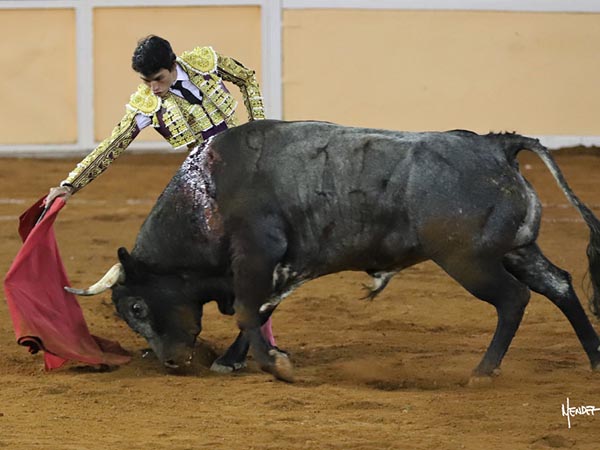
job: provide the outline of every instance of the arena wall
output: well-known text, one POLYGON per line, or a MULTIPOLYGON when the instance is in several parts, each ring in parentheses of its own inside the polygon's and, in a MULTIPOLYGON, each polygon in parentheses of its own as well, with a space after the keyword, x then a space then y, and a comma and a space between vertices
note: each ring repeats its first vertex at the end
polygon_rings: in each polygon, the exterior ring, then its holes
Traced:
MULTIPOLYGON (((88 152, 107 135, 122 115, 128 98, 140 81, 130 68, 130 54, 139 38, 152 33, 167 36, 177 53, 198 45, 210 45, 256 69, 264 91, 268 117, 289 119, 319 119, 353 125, 412 130, 465 128, 480 132, 507 130, 538 136, 550 147, 579 144, 600 145, 600 92, 594 85, 600 64, 595 52, 600 36, 600 7, 586 0, 545 0, 478 2, 464 0, 423 2, 379 0, 177 0, 91 0, 84 2, 73 0, 0 0, 0 44, 6 69, 0 85, 9 106, 0 113, 4 131, 0 137, 0 155, 57 155, 88 152)), ((170 147, 150 130, 143 132, 131 149, 166 151, 170 147)), ((239 108, 242 121, 245 117, 244 107, 239 108)), ((241 102, 237 88, 231 89, 241 102)))
POLYGON ((411 130, 467 128, 479 132, 494 130, 509 130, 538 135, 600 135, 600 92, 595 74, 600 72, 597 44, 600 40, 600 15, 477 11, 313 10, 284 10, 283 54, 284 116, 288 119, 312 118, 357 125, 411 130))
POLYGON ((74 9, 24 9, 7 10, 1 9, 0 14, 0 52, 2 63, 2 75, 0 79, 0 90, 4 107, 0 111, 0 121, 2 132, 0 136, 0 144, 43 144, 72 143, 77 140, 76 86, 76 70, 74 9))

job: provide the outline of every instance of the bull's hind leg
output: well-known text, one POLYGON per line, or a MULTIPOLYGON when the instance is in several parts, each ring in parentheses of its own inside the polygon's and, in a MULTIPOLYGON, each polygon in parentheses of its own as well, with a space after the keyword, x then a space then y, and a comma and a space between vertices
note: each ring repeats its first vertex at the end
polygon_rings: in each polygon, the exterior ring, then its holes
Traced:
POLYGON ((293 370, 287 354, 281 351, 265 338, 260 328, 273 311, 261 313, 259 308, 271 296, 273 288, 273 273, 276 266, 281 260, 287 249, 287 243, 283 229, 274 219, 262 218, 262 220, 246 221, 240 223, 232 234, 231 242, 235 297, 234 307, 238 325, 249 341, 252 352, 256 360, 262 369, 285 381, 293 381, 293 370))
POLYGON ((435 260, 447 273, 471 293, 478 298, 491 304, 496 308, 498 317, 496 330, 487 351, 479 364, 473 371, 473 376, 490 376, 496 373, 509 346, 521 322, 525 309, 530 297, 530 291, 526 286, 506 271, 500 259, 468 255, 455 255, 442 261, 435 260))
POLYGON ((596 370, 600 369, 600 340, 584 311, 582 306, 573 288, 569 273, 553 265, 542 253, 537 244, 532 244, 526 247, 508 253, 504 259, 505 266, 516 277, 536 292, 545 296, 555 304, 569 320, 590 360, 592 368, 596 370))

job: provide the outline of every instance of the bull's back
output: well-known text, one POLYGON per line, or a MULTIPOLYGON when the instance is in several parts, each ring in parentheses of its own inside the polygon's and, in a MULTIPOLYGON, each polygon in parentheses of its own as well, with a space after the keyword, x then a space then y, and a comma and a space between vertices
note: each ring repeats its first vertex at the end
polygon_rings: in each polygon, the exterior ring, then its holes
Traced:
MULTIPOLYGON (((432 133, 411 133, 348 127, 319 122, 291 122, 261 121, 236 128, 216 138, 213 145, 219 161, 215 175, 220 213, 248 217, 254 215, 275 214, 287 224, 291 258, 306 261, 310 266, 331 265, 331 271, 346 269, 384 268, 401 265, 426 258, 441 245, 445 245, 447 233, 471 234, 480 231, 493 209, 521 198, 522 186, 500 147, 486 137, 466 132, 432 133)), ((514 215, 525 214, 527 204, 518 204, 514 215)), ((516 218, 509 220, 506 232, 510 234, 516 218)))

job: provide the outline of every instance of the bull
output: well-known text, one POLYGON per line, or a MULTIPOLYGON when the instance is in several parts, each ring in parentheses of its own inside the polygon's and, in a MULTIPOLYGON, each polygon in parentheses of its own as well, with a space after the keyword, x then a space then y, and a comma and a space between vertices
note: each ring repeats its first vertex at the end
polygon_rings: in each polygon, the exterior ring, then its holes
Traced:
POLYGON ((547 149, 534 139, 507 133, 480 135, 464 130, 441 132, 403 132, 347 127, 321 122, 288 122, 267 120, 252 122, 221 133, 189 155, 157 201, 142 226, 131 254, 124 247, 118 250, 119 261, 92 290, 73 290, 80 295, 112 288, 112 299, 120 316, 149 343, 161 362, 172 368, 188 363, 199 331, 205 302, 216 299, 221 312, 235 315, 241 332, 226 353, 215 362, 216 367, 241 368, 249 348, 262 369, 285 381, 294 378, 289 355, 268 342, 259 331, 284 297, 303 282, 343 270, 364 271, 373 277, 374 285, 368 296, 373 299, 400 270, 430 259, 474 296, 496 307, 498 321, 491 343, 472 374, 485 377, 495 374, 520 324, 532 290, 549 298, 569 320, 594 369, 600 368, 600 341, 573 288, 570 274, 549 261, 536 244, 541 220, 541 204, 534 190, 520 172, 516 156, 523 148, 532 151, 544 162, 572 205, 579 211, 591 231, 587 252, 593 293, 590 303, 596 313, 600 302, 600 223, 589 208, 573 193, 547 149))

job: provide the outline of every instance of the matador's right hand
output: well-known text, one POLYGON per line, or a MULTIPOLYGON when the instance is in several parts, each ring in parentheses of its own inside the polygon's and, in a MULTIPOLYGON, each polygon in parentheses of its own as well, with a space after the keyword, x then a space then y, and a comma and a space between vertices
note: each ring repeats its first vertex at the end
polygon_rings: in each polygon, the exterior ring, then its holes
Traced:
POLYGON ((73 193, 73 188, 70 186, 58 186, 50 188, 49 193, 45 200, 44 204, 49 205, 53 202, 56 197, 62 197, 66 203, 73 193))

